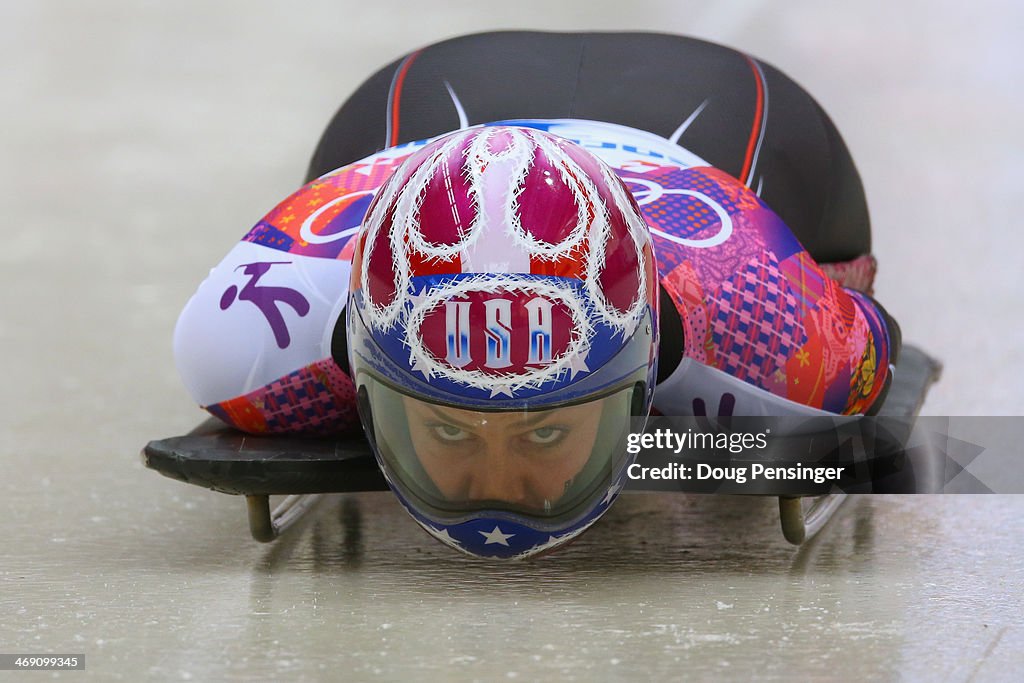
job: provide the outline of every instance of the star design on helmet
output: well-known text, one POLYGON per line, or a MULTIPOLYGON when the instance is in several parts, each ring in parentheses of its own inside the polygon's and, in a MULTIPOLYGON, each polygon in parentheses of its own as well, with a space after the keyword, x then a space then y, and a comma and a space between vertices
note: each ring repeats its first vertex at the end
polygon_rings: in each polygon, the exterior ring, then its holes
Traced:
POLYGON ((578 536, 593 524, 596 518, 579 527, 560 536, 550 535, 547 541, 536 545, 515 557, 522 559, 533 556, 547 550, 564 544, 578 536))
POLYGON ((491 392, 488 398, 494 398, 498 396, 505 395, 503 396, 513 397, 513 393, 510 387, 506 385, 497 385, 491 388, 491 392))
POLYGON ((559 545, 565 540, 567 535, 559 536, 550 535, 547 541, 534 546, 530 549, 529 554, 535 554, 559 545))
POLYGON ((411 370, 414 372, 418 372, 422 374, 425 380, 430 380, 432 376, 431 368, 424 363, 425 362, 414 354, 410 356, 411 364, 411 370))
POLYGON ((419 308, 428 298, 428 287, 424 286, 418 294, 412 294, 408 295, 408 300, 411 302, 414 309, 419 308))
POLYGON ((574 379, 579 372, 590 372, 590 370, 586 363, 585 354, 581 348, 581 352, 573 356, 568 367, 570 374, 570 379, 574 379))
POLYGON ((613 484, 607 491, 603 499, 601 504, 605 505, 609 504, 612 500, 622 488, 621 484, 613 484))
POLYGON ((431 535, 437 539, 448 545, 456 548, 461 547, 461 543, 450 535, 447 528, 436 529, 426 524, 420 525, 431 535))
POLYGON ((547 541, 535 545, 513 557, 516 559, 524 559, 532 557, 544 551, 559 545, 562 543, 565 537, 558 537, 551 535, 547 541))
POLYGON ((491 532, 477 531, 486 538, 484 545, 493 544, 499 544, 508 547, 509 545, 508 540, 517 534, 504 534, 497 525, 496 525, 491 532))

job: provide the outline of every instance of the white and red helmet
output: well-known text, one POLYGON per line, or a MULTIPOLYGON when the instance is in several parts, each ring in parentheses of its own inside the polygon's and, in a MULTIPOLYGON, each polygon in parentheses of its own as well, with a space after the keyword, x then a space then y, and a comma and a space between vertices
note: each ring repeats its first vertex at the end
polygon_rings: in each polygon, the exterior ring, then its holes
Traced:
POLYGON ((496 125, 460 131, 430 142, 400 166, 374 199, 356 240, 348 311, 349 363, 360 398, 360 413, 378 461, 393 489, 413 516, 434 536, 470 554, 522 558, 553 548, 578 534, 606 510, 622 485, 627 459, 624 443, 632 417, 647 417, 656 367, 657 273, 648 229, 626 187, 607 165, 575 143, 535 129, 496 125))

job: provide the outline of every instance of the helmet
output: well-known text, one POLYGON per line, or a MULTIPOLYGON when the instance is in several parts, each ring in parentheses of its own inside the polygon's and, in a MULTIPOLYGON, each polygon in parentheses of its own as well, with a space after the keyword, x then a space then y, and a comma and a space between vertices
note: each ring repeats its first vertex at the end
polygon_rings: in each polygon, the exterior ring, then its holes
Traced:
POLYGON ((629 459, 625 445, 633 417, 646 418, 650 408, 656 367, 657 275, 649 232, 632 197, 609 167, 578 145, 538 130, 503 125, 465 129, 430 142, 400 166, 374 199, 356 242, 348 308, 348 361, 357 391, 360 416, 383 475, 408 511, 432 536, 471 555, 524 558, 552 549, 572 539, 602 515, 621 489, 629 459))

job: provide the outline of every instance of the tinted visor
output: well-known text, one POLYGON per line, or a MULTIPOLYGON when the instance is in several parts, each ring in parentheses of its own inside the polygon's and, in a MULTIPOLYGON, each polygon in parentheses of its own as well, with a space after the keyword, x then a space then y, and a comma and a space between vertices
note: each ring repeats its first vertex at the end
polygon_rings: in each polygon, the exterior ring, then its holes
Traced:
POLYGON ((532 410, 476 411, 409 397, 370 376, 363 375, 360 390, 364 421, 370 419, 376 450, 394 485, 416 508, 432 516, 454 520, 482 510, 504 511, 525 516, 553 527, 590 509, 595 497, 603 497, 626 457, 625 443, 630 427, 630 417, 643 408, 644 383, 636 377, 603 394, 584 401, 532 410))

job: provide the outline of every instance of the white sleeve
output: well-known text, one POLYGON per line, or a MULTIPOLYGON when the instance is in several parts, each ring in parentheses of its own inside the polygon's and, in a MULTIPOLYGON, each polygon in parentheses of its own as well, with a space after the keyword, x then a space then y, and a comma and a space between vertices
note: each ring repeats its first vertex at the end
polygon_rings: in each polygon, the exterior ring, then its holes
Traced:
POLYGON ((299 255, 244 241, 237 244, 201 284, 180 315, 174 333, 173 347, 176 365, 186 388, 198 405, 207 406, 246 394, 298 369, 331 356, 331 339, 334 326, 346 303, 351 264, 344 260, 299 255))

